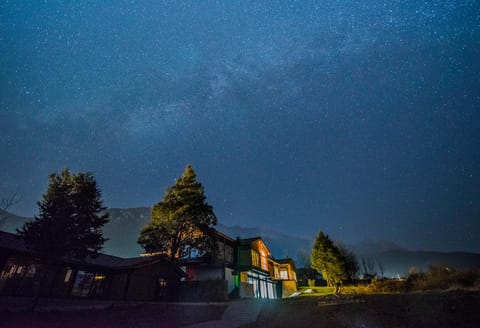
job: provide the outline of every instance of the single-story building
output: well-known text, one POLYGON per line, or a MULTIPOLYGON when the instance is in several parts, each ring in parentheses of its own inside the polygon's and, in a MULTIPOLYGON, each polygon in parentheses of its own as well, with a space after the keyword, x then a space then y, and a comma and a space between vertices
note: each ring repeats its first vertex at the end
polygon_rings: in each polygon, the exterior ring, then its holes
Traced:
POLYGON ((15 235, 4 231, 0 231, 0 295, 17 296, 33 296, 37 291, 41 297, 81 298, 120 300, 161 300, 174 299, 180 280, 184 275, 181 270, 161 256, 131 258, 127 259, 100 253, 96 258, 87 257, 84 261, 68 258, 57 260, 46 259, 26 248, 22 240, 15 235))

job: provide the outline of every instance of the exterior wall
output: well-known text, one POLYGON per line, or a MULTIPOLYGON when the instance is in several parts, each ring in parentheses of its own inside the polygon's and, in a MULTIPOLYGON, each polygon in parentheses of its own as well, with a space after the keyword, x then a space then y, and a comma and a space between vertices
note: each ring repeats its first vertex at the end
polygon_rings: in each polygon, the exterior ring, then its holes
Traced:
POLYGON ((34 292, 34 282, 40 275, 41 266, 35 263, 32 258, 21 255, 4 256, 4 265, 0 269, 0 295, 19 296, 33 296, 34 292))
POLYGON ((155 300, 156 285, 156 281, 155 277, 144 268, 141 269, 134 271, 130 276, 130 280, 127 288, 126 299, 129 300, 155 300))
POLYGON ((164 300, 168 298, 169 291, 172 291, 175 286, 173 281, 165 274, 163 265, 160 263, 155 263, 151 265, 147 265, 133 270, 129 273, 129 277, 126 288, 127 290, 125 295, 127 300, 164 300), (161 283, 165 283, 162 287, 161 283))
POLYGON ((280 268, 279 264, 272 260, 269 260, 269 275, 274 279, 280 279, 279 266, 280 268))
POLYGON ((297 285, 296 281, 292 280, 283 280, 285 281, 281 281, 282 287, 282 293, 281 297, 284 298, 288 297, 297 291, 297 285))
POLYGON ((108 298, 115 300, 123 300, 126 296, 126 292, 128 288, 129 279, 128 275, 130 274, 126 272, 121 272, 123 273, 117 273, 113 274, 109 290, 108 298))
POLYGON ((230 268, 225 268, 225 279, 227 283, 227 292, 229 295, 234 291, 235 287, 235 279, 234 270, 230 268))
POLYGON ((219 241, 217 244, 217 249, 215 253, 211 262, 211 264, 218 265, 225 265, 230 266, 234 264, 234 246, 230 245, 225 242, 219 241))
POLYGON ((227 289, 227 281, 223 280, 208 280, 204 281, 188 281, 182 282, 179 286, 177 290, 177 301, 224 301, 228 300, 227 289))
POLYGON ((216 267, 204 265, 191 265, 186 267, 187 280, 192 281, 218 280, 224 280, 224 267, 216 267))
POLYGON ((251 249, 248 247, 239 247, 238 251, 238 255, 237 264, 240 266, 252 267, 252 262, 251 249))
POLYGON ((50 295, 53 297, 70 297, 71 288, 73 284, 75 276, 77 270, 70 267, 63 267, 57 271, 55 277, 53 281, 53 286, 52 286, 50 295), (68 271, 71 273, 67 276, 68 271))
POLYGON ((254 294, 253 285, 249 283, 245 282, 240 282, 239 287, 239 297, 242 298, 254 298, 255 295, 254 294))

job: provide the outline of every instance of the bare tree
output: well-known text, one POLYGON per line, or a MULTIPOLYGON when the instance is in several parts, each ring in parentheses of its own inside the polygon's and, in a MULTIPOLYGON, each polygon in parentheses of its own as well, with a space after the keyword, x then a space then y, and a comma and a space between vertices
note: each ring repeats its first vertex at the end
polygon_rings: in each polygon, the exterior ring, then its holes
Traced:
POLYGON ((377 268, 378 268, 380 276, 380 278, 384 278, 384 266, 382 262, 380 260, 376 259, 377 268))
POLYGON ((369 257, 365 258, 366 257, 361 257, 361 263, 363 270, 364 277, 365 276, 369 276, 373 277, 377 276, 377 274, 375 268, 375 261, 373 258, 369 257))
POLYGON ((3 196, 0 200, 0 228, 4 225, 7 219, 7 209, 16 204, 20 201, 21 198, 19 197, 17 193, 14 194, 14 195, 8 198, 3 198, 3 196))

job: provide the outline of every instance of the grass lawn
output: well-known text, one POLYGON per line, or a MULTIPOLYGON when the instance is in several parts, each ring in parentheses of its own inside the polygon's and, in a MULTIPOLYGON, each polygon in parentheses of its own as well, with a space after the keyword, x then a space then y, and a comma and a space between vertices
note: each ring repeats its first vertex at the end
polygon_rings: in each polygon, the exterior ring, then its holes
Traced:
POLYGON ((302 293, 301 294, 300 296, 305 297, 311 297, 329 295, 334 294, 335 288, 336 287, 328 287, 324 286, 326 287, 301 287, 297 290, 302 293))
MULTIPOLYGON (((301 287, 297 290, 302 293, 298 296, 305 297, 315 297, 319 296, 334 295, 335 287, 320 286, 322 287, 301 287)), ((349 295, 368 294, 372 294, 372 292, 367 290, 366 286, 343 286, 340 290, 340 295, 349 295)))

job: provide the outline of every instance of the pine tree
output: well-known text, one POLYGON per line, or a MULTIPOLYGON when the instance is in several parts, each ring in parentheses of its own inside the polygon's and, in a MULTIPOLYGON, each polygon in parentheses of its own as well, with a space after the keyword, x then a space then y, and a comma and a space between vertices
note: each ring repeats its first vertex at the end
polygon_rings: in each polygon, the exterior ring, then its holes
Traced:
POLYGON ((345 259, 339 249, 327 235, 320 231, 316 238, 312 251, 311 258, 311 267, 319 272, 320 271, 328 286, 336 286, 335 293, 339 292, 341 283, 348 278, 347 269, 345 259))
POLYGON ((103 244, 107 240, 103 237, 102 228, 108 221, 108 213, 105 213, 106 208, 102 206, 101 193, 92 173, 83 173, 71 174, 67 168, 59 174, 51 174, 49 178, 49 185, 47 191, 43 196, 43 200, 38 203, 40 215, 35 217, 33 221, 28 222, 17 232, 24 241, 27 247, 50 259, 56 259, 67 256, 82 260, 89 256, 95 257, 101 249, 103 244))
POLYGON ((202 184, 196 181, 196 174, 191 166, 187 165, 181 178, 177 179, 175 184, 168 188, 162 201, 153 206, 150 221, 142 228, 138 242, 147 252, 167 254, 170 260, 174 261, 181 258, 194 255, 201 256, 211 253, 215 246, 215 226, 218 221, 211 206, 207 203, 202 184))

